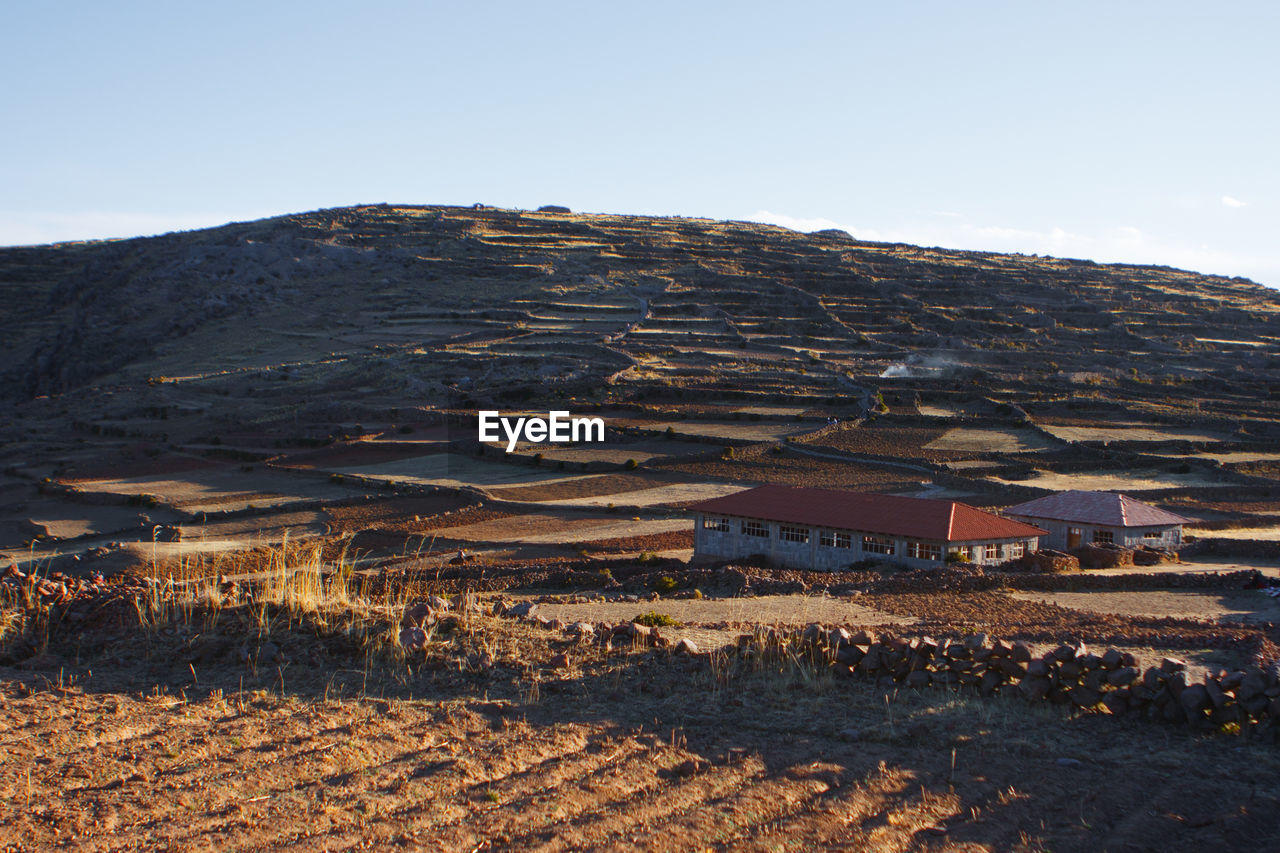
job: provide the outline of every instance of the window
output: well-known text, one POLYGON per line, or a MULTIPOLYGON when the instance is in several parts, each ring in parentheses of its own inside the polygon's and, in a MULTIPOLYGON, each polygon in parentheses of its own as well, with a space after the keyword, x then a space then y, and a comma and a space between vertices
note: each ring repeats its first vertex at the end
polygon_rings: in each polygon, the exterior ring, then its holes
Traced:
POLYGON ((788 525, 780 525, 780 538, 784 541, 800 543, 807 543, 809 540, 809 529, 805 527, 801 527, 788 525))
POLYGON ((1111 531, 1103 530, 1095 530, 1093 534, 1093 542, 1100 544, 1106 543, 1107 544, 1113 543, 1113 534, 1111 531))
POLYGON ((999 556, 999 550, 997 545, 993 544, 987 544, 984 546, 980 546, 981 559, 996 560, 999 556))
POLYGON ((1026 547, 1024 542, 1016 542, 1007 546, 1007 557, 1010 559, 1016 559, 1024 556, 1026 547))
POLYGON ((862 544, 862 548, 864 552, 884 554, 893 554, 896 552, 894 540, 887 538, 868 535, 863 537, 862 544))
POLYGON ((824 547, 833 547, 846 549, 851 548, 852 543, 850 534, 837 532, 825 531, 820 532, 820 545, 824 547))
POLYGON ((1143 538, 1149 540, 1160 539, 1164 539, 1164 532, 1160 530, 1146 530, 1143 534, 1143 538))
POLYGON ((755 521, 744 521, 741 532, 745 535, 768 538, 770 534, 767 525, 761 522, 755 521))
POLYGON ((704 517, 703 524, 704 529, 722 532, 729 532, 730 528, 729 518, 720 517, 716 518, 710 517, 704 517))
POLYGON ((910 541, 907 545, 907 553, 909 557, 920 559, 937 561, 942 559, 942 552, 941 545, 910 541))

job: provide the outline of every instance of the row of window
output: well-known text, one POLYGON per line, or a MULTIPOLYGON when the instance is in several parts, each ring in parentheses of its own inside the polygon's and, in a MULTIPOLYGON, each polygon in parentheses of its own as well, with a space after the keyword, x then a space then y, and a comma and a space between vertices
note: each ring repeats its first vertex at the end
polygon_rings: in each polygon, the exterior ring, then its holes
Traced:
MULTIPOLYGON (((907 542, 906 555, 911 558, 940 561, 943 557, 941 544, 912 541, 907 542)), ((996 543, 976 546, 961 546, 951 549, 969 560, 992 560, 1000 558, 999 547, 996 543)), ((896 541, 888 537, 866 535, 861 538, 863 552, 890 555, 897 554, 896 541)), ((852 534, 825 530, 819 533, 819 543, 822 547, 847 549, 852 548, 852 534)), ((779 536, 782 541, 804 544, 809 542, 810 528, 792 525, 779 525, 779 536)), ((740 531, 745 535, 768 539, 770 532, 768 525, 760 521, 744 520, 740 531)), ((703 529, 721 532, 730 532, 730 519, 722 517, 703 517, 703 529)), ((1021 558, 1025 553, 1025 543, 1019 542, 1009 544, 1006 559, 1021 558)))
MULTIPOLYGON (((1092 538, 1092 543, 1103 544, 1110 544, 1114 542, 1114 535, 1112 531, 1104 530, 1094 530, 1092 538)), ((1145 530, 1142 535, 1145 540, 1163 540, 1165 537, 1165 531, 1159 530, 1145 530)), ((1079 537, 1082 532, 1079 528, 1071 528, 1070 532, 1073 537, 1079 537)))

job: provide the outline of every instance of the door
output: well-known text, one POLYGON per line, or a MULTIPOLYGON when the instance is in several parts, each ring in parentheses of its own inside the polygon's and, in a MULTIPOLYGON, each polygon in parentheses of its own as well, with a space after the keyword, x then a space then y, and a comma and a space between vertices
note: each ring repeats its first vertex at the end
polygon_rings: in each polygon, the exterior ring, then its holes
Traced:
POLYGON ((1069 549, 1079 547, 1081 543, 1082 535, 1082 530, 1079 528, 1072 527, 1068 528, 1067 539, 1067 548, 1069 549))

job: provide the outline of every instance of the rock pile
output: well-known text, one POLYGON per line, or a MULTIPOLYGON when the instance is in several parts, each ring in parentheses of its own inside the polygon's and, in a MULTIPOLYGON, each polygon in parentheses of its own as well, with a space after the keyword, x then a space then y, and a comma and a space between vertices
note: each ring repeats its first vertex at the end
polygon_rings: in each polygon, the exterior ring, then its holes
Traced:
POLYGON ((827 628, 814 624, 800 631, 784 632, 765 627, 738 639, 741 652, 751 654, 799 654, 828 667, 837 675, 866 677, 885 687, 972 689, 985 696, 1013 692, 1031 701, 1046 701, 1114 715, 1132 715, 1201 728, 1237 725, 1242 733, 1265 733, 1280 741, 1280 663, 1208 674, 1199 683, 1188 680, 1185 662, 1165 657, 1159 665, 1143 669, 1135 655, 1112 648, 1098 655, 1082 644, 1064 644, 1038 656, 1023 642, 1010 643, 979 633, 960 640, 880 636, 864 630, 853 634, 844 628, 827 628))
POLYGON ((1022 559, 1021 563, 1029 572, 1058 574, 1059 573, 1079 571, 1081 567, 1080 559, 1073 555, 1049 549, 1043 549, 1027 555, 1022 559))
POLYGON ((526 601, 513 604, 498 602, 493 607, 494 614, 523 620, 549 629, 561 631, 567 635, 582 642, 595 643, 607 649, 668 648, 683 654, 699 654, 698 647, 691 641, 682 640, 675 642, 658 628, 632 621, 618 623, 577 621, 566 625, 557 620, 549 619, 539 613, 539 605, 535 602, 526 601))

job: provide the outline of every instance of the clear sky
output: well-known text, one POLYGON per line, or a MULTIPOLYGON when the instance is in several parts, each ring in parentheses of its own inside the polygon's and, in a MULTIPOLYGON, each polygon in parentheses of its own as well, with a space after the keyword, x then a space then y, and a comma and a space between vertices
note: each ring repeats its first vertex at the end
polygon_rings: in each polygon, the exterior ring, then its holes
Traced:
POLYGON ((1250 278, 1280 288, 1280 5, 1272 3, 1082 2, 600 2, 215 2, 67 2, 6 2, 0 12, 0 245, 140 235, 359 202, 475 203, 524 208, 556 203, 591 212, 683 215, 770 221, 806 230, 836 226, 866 239, 1171 265, 1250 278))

